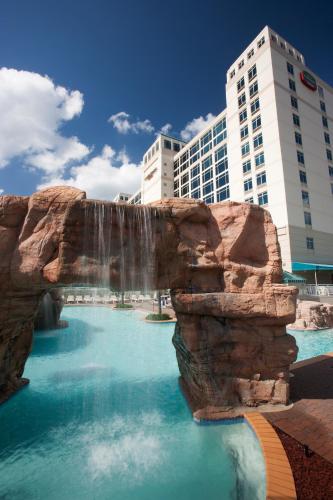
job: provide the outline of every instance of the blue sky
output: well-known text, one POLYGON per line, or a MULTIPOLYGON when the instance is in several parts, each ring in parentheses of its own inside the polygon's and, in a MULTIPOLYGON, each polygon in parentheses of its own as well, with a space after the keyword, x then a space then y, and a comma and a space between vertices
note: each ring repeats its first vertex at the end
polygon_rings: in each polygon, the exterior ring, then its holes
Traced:
POLYGON ((229 66, 267 23, 304 54, 308 66, 325 80, 333 85, 332 47, 333 8, 330 2, 319 1, 269 2, 226 2, 214 0, 171 0, 163 3, 150 0, 83 0, 57 1, 41 0, 1 2, 0 30, 0 188, 4 193, 31 194, 38 186, 66 182, 87 189, 90 197, 112 198, 119 189, 130 191, 138 187, 139 177, 138 165, 145 150, 154 139, 154 134, 166 124, 172 124, 171 135, 178 135, 193 119, 217 114, 225 107, 225 73, 229 66))

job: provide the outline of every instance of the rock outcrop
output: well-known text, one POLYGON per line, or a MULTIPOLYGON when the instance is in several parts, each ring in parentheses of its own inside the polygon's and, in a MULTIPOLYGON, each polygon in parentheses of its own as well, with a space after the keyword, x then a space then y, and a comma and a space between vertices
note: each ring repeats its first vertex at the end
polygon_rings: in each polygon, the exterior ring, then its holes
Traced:
POLYGON ((288 328, 295 330, 317 330, 324 329, 333 328, 333 305, 325 303, 320 303, 313 301, 298 301, 297 305, 296 314, 296 319, 294 323, 288 325, 288 328))
POLYGON ((20 387, 26 359, 30 351, 34 320, 41 298, 49 289, 70 284, 110 286, 114 289, 170 289, 177 320, 173 342, 175 346, 183 385, 192 399, 198 401, 198 407, 266 403, 288 403, 289 365, 296 359, 297 349, 294 338, 286 333, 285 325, 294 321, 297 289, 281 285, 281 262, 275 227, 268 212, 257 206, 233 202, 207 206, 195 200, 171 199, 146 207, 117 204, 86 199, 83 192, 73 188, 58 187, 44 190, 29 197, 0 197, 0 325, 0 392, 3 398, 20 387))

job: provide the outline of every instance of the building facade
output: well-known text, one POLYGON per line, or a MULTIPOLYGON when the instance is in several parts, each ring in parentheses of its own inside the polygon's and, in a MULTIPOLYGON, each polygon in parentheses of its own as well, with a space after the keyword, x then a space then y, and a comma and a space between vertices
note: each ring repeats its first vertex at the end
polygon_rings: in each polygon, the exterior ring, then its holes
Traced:
MULTIPOLYGON (((226 108, 202 131, 188 143, 161 135, 146 153, 143 160, 140 202, 147 203, 167 197, 177 196, 201 199, 208 203, 220 202, 229 199, 261 205, 269 210, 277 228, 284 269, 289 271, 298 269, 300 264, 333 265, 333 89, 306 66, 304 56, 269 27, 265 27, 227 71, 226 90, 226 108)), ((325 281, 331 282, 331 272, 328 266, 325 281)))

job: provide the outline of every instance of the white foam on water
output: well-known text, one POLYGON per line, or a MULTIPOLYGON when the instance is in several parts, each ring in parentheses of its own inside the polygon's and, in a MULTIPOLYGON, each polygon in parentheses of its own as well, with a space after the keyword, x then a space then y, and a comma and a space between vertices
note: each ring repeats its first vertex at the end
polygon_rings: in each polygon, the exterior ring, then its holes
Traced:
POLYGON ((147 472, 151 472, 157 468, 163 461, 163 455, 161 442, 156 436, 142 432, 135 433, 123 436, 111 443, 107 441, 91 446, 88 458, 88 467, 94 479, 106 475, 120 475, 125 476, 126 481, 140 481, 147 472))

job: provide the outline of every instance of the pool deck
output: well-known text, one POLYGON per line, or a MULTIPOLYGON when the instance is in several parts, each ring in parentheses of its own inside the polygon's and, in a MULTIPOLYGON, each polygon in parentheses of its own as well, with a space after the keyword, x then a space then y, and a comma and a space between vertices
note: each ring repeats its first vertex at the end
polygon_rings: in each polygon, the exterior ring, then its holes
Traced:
POLYGON ((291 399, 294 403, 291 409, 279 412, 268 412, 263 414, 271 423, 331 463, 333 463, 333 352, 295 363, 291 367, 291 399))

